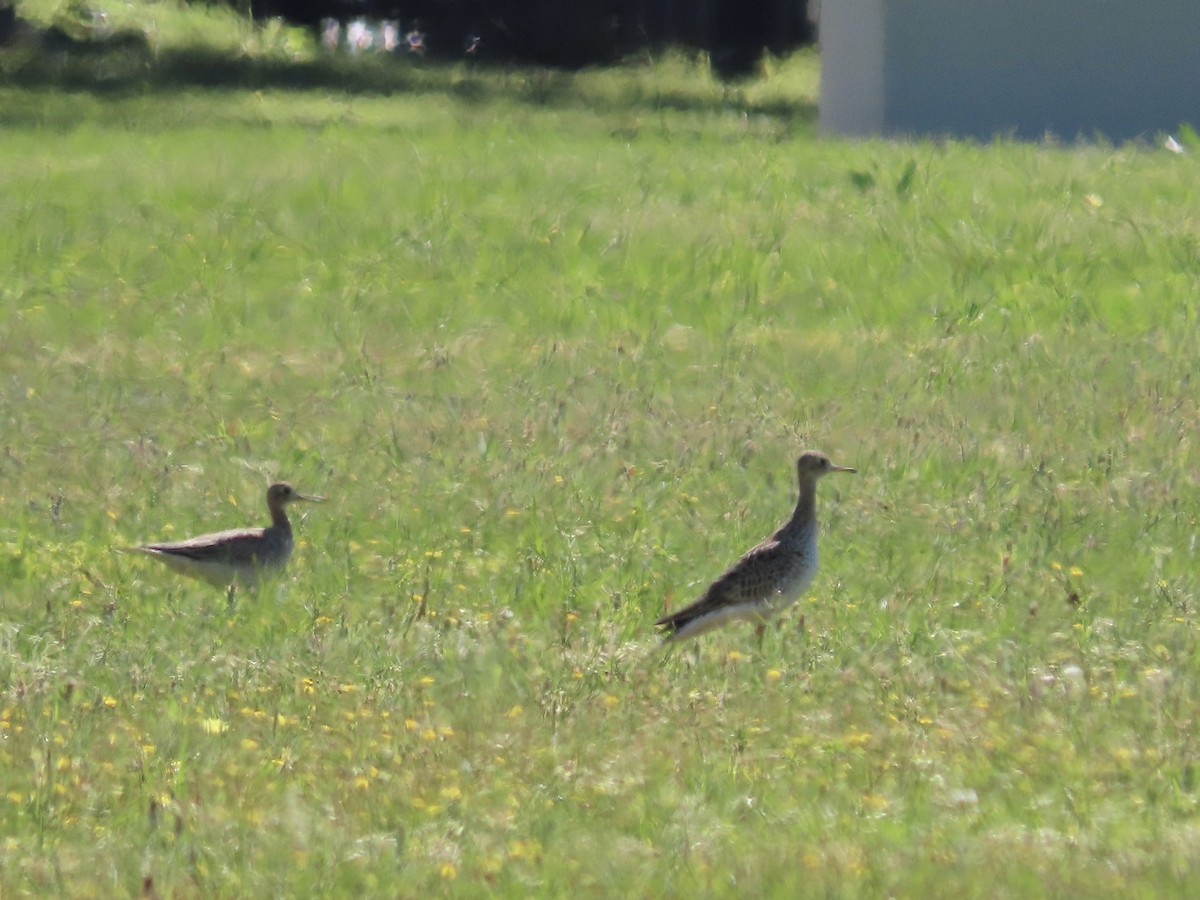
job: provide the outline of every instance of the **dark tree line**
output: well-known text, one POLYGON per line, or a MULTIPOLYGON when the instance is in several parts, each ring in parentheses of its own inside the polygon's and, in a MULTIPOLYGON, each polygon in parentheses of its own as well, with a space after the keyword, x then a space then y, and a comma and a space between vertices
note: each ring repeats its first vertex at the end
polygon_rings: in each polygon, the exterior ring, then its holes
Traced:
POLYGON ((471 46, 479 57, 573 67, 613 61, 643 49, 677 44, 709 51, 715 70, 731 78, 754 72, 765 51, 782 53, 812 41, 815 34, 807 13, 808 0, 228 0, 242 7, 249 1, 251 13, 258 18, 277 17, 318 30, 323 19, 333 18, 345 22, 359 17, 399 21, 404 31, 420 31, 426 53, 447 57, 461 55, 471 46))

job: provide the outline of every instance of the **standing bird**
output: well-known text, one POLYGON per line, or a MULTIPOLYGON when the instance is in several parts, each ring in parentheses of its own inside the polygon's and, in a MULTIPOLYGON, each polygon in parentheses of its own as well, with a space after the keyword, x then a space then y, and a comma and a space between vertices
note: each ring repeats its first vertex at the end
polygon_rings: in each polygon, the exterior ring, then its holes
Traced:
POLYGON ((750 550, 711 584, 702 597, 691 605, 663 617, 655 623, 669 642, 699 635, 730 621, 746 620, 758 622, 758 633, 761 638, 767 620, 780 612, 800 596, 811 584, 818 566, 818 524, 816 516, 816 485, 821 476, 834 472, 855 473, 856 469, 834 465, 826 455, 816 451, 805 451, 797 460, 799 499, 791 518, 770 537, 750 550))
POLYGON ((130 549, 155 557, 176 572, 204 580, 218 587, 228 587, 231 601, 236 582, 253 588, 264 568, 282 568, 290 557, 294 544, 293 530, 284 508, 292 501, 323 502, 324 498, 302 495, 288 483, 274 483, 268 488, 266 498, 272 521, 269 527, 236 529, 219 532, 177 542, 147 544, 130 549))

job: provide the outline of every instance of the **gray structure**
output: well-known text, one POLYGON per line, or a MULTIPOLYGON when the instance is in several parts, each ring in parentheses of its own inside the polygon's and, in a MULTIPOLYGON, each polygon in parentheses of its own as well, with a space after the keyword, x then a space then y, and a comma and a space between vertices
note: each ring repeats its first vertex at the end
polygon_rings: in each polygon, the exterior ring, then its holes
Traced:
POLYGON ((1200 130, 1200 0, 822 0, 819 32, 822 54, 820 121, 823 132, 854 136, 892 134, 1036 138, 1051 134, 1066 139, 1103 136, 1114 141, 1175 130, 1183 121, 1200 130))

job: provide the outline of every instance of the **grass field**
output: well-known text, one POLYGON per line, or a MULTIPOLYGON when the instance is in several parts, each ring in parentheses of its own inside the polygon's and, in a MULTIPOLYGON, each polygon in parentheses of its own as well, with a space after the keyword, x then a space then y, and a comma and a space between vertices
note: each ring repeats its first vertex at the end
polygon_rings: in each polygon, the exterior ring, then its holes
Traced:
POLYGON ((1200 886, 1200 710, 1197 590, 1200 229, 1197 155, 1131 146, 832 141, 815 135, 816 57, 774 61, 769 79, 730 89, 678 55, 582 74, 318 59, 294 33, 258 34, 220 14, 152 4, 113 10, 156 34, 151 56, 83 61, 0 51, 0 308, 0 896, 366 896, 477 895, 1188 896, 1200 886), (666 655, 650 627, 791 512, 794 455, 812 445, 860 472, 822 485, 823 567, 811 592, 758 647, 751 628, 733 628, 666 655), (283 577, 236 602, 114 547, 264 521, 262 490, 275 477, 330 498, 298 519, 299 549, 283 577))

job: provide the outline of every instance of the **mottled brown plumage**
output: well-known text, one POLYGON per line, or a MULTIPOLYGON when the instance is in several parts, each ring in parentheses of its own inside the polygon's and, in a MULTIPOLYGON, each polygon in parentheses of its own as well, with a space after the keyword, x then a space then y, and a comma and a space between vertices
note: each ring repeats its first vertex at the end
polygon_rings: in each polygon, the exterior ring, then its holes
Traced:
POLYGON ((276 483, 269 486, 266 497, 272 521, 269 527, 236 529, 201 536, 177 542, 147 544, 130 549, 155 557, 176 572, 207 581, 219 587, 231 587, 236 581, 251 587, 255 584, 264 568, 281 568, 288 561, 294 545, 292 528, 284 509, 288 503, 298 500, 321 502, 324 498, 301 495, 288 483, 276 483))
POLYGON ((856 472, 853 468, 835 466, 822 452, 806 451, 797 460, 799 498, 792 517, 768 539, 751 549, 711 584, 702 597, 690 606, 665 616, 656 622, 667 640, 678 640, 699 635, 730 621, 751 620, 761 624, 797 599, 811 584, 818 565, 818 526, 815 510, 816 483, 821 477, 832 472, 856 472))

